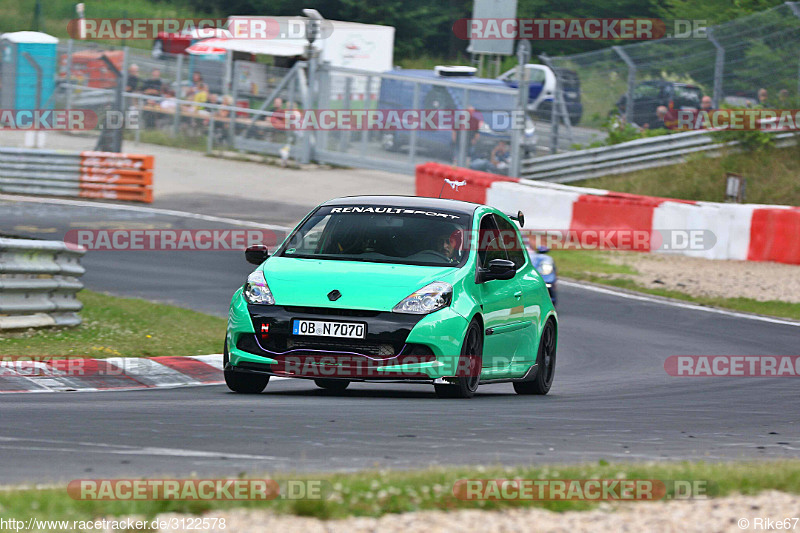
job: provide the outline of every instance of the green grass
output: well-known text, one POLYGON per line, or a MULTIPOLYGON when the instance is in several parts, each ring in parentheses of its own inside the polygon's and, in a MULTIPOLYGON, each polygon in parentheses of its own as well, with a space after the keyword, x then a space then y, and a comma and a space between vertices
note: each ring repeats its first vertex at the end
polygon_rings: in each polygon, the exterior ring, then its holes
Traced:
POLYGON ((800 206, 800 149, 796 147, 768 149, 745 153, 729 153, 720 157, 696 157, 682 164, 575 182, 573 185, 593 187, 621 192, 681 199, 721 202, 725 200, 726 172, 739 173, 747 179, 745 202, 800 206))
POLYGON ((165 356, 221 353, 227 320, 168 305, 154 303, 139 299, 116 297, 84 290, 79 293, 79 299, 85 304, 81 313, 83 324, 77 327, 28 330, 16 333, 4 333, 0 346, 0 355, 22 355, 26 356, 51 355, 63 355, 99 358, 118 356, 165 356))
MULTIPOLYGON (((453 484, 460 479, 642 479, 663 481, 667 489, 666 499, 673 498, 672 481, 706 481, 706 497, 717 497, 734 493, 755 494, 764 490, 776 490, 800 494, 800 461, 791 461, 747 463, 708 463, 610 464, 605 461, 587 465, 528 467, 485 467, 439 468, 417 471, 365 471, 357 473, 273 477, 279 483, 288 479, 322 481, 324 498, 316 500, 293 500, 280 498, 270 501, 105 501, 72 500, 64 489, 30 490, 13 490, 2 493, 1 518, 37 517, 53 520, 86 520, 94 517, 135 515, 150 519, 162 512, 176 512, 200 514, 217 510, 237 508, 263 509, 278 513, 318 517, 324 519, 352 516, 380 516, 385 514, 431 510, 479 509, 488 510, 525 507, 539 507, 558 512, 595 508, 595 503, 578 501, 464 501, 453 496, 453 484)), ((270 476, 247 476, 264 480, 270 476)))
POLYGON ((746 298, 724 298, 700 296, 693 296, 679 291, 644 287, 625 277, 638 273, 631 266, 614 264, 610 260, 612 254, 621 252, 611 252, 591 250, 552 250, 550 253, 556 262, 559 276, 602 284, 664 297, 682 300, 702 305, 724 308, 738 311, 800 320, 800 305, 778 301, 758 301, 746 298))

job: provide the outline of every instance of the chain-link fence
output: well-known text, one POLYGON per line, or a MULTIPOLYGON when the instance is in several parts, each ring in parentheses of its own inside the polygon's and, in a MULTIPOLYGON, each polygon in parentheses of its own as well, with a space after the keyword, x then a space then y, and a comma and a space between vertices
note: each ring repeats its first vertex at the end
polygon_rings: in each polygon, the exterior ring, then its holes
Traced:
MULTIPOLYGON (((576 149, 592 138, 585 133, 596 130, 598 139, 604 138, 603 129, 610 117, 617 114, 628 123, 644 128, 663 127, 656 112, 659 106, 676 109, 699 109, 703 95, 712 98, 712 109, 727 106, 745 107, 759 105, 776 108, 795 108, 800 98, 800 3, 788 2, 780 6, 723 24, 708 27, 705 38, 669 38, 609 48, 581 54, 548 58, 558 77, 560 91, 579 91, 583 111, 579 125, 567 122, 557 105, 554 117, 559 128, 543 142, 549 143, 550 152, 576 149)), ((570 100, 562 92, 561 97, 570 100)))
POLYGON ((397 71, 382 73, 297 61, 291 68, 254 61, 225 59, 206 59, 189 55, 152 54, 146 51, 68 41, 59 46, 59 81, 61 88, 56 104, 58 108, 91 109, 101 116, 116 105, 115 92, 119 82, 125 88, 123 111, 137 118, 138 126, 126 130, 127 139, 205 150, 227 149, 273 155, 302 162, 315 161, 349 166, 376 168, 412 173, 417 164, 433 160, 503 173, 513 172, 512 149, 515 142, 522 147, 520 160, 533 154, 536 138, 533 121, 516 117, 519 92, 498 81, 491 84, 469 78, 456 80, 438 75, 433 71, 397 71), (469 114, 469 128, 459 128, 440 115, 427 126, 393 128, 366 121, 357 126, 317 128, 295 118, 314 112, 317 117, 328 110, 344 115, 373 111, 386 120, 388 111, 407 112, 435 111, 452 117, 458 112, 469 114))

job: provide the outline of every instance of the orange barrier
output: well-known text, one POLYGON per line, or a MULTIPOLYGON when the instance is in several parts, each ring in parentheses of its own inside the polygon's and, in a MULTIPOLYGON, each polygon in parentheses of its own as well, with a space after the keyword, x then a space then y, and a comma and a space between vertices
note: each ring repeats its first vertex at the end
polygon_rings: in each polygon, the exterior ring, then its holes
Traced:
POLYGON ((149 155, 105 152, 86 151, 81 152, 80 187, 79 197, 98 198, 153 203, 153 177, 154 157, 149 155))

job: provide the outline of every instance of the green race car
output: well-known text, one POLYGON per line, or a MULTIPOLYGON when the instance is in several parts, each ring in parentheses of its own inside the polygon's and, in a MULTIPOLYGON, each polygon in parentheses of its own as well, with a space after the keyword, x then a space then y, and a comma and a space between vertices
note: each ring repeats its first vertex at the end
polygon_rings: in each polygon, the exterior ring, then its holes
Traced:
MULTIPOLYGON (((271 257, 263 245, 247 248, 246 260, 259 265, 231 300, 224 354, 224 374, 229 389, 242 393, 261 393, 272 376, 313 379, 320 388, 343 391, 353 381, 386 382, 400 381, 433 384, 438 397, 470 398, 480 384, 511 382, 518 394, 547 394, 552 384, 555 371, 558 319, 545 284, 533 266, 513 219, 490 206, 452 200, 393 196, 364 196, 335 199, 318 206, 292 231, 271 257)), ((514 220, 524 224, 521 212, 514 220)))

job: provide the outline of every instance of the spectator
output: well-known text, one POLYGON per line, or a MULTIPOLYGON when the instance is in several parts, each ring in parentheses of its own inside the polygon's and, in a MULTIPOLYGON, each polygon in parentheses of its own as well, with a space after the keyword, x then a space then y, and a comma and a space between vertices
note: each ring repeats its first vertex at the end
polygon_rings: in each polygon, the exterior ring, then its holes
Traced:
POLYGON ((500 174, 507 174, 510 162, 510 150, 508 144, 501 139, 493 149, 490 155, 489 159, 483 158, 477 158, 472 161, 469 166, 470 169, 500 174))
POLYGON ((284 104, 282 98, 278 97, 276 97, 273 101, 273 102, 269 110, 269 111, 273 112, 280 111, 285 111, 284 106, 284 104))
POLYGON ((779 100, 780 108, 784 109, 788 109, 790 105, 789 98, 789 92, 786 88, 779 91, 779 100))
POLYGON ((667 127, 665 123, 665 120, 668 110, 666 106, 661 105, 656 108, 656 120, 651 124, 644 125, 650 129, 666 129, 667 127))
MULTIPOLYGON (((467 135, 467 154, 468 158, 472 158, 476 157, 476 151, 480 135, 479 131, 484 122, 482 114, 476 110, 474 106, 469 106, 465 109, 469 112, 469 117, 467 131, 462 134, 467 135)), ((452 154, 454 162, 456 161, 459 148, 459 131, 454 129, 452 133, 452 154)))
POLYGON ((130 64, 128 71, 127 83, 125 91, 128 92, 136 92, 139 90, 141 81, 138 75, 139 73, 139 68, 137 64, 130 64))
MULTIPOLYGON (((193 96, 191 100, 197 104, 202 104, 208 102, 208 89, 207 85, 203 82, 198 84, 197 90, 193 96)), ((200 105, 194 106, 194 110, 198 110, 204 107, 200 105)))
POLYGON ((758 106, 764 108, 769 108, 770 104, 768 98, 768 92, 766 88, 762 88, 758 90, 758 99, 759 103, 758 106))
POLYGON ((165 88, 163 94, 164 97, 161 101, 159 105, 161 109, 170 112, 174 112, 177 106, 177 100, 174 92, 169 88, 165 88))
POLYGON ((713 111, 712 104, 712 99, 710 96, 706 95, 702 97, 700 109, 702 111, 709 112, 713 111))
POLYGON ((147 95, 154 96, 160 96, 162 92, 163 86, 162 81, 160 77, 160 69, 153 69, 151 73, 151 77, 143 82, 142 87, 142 92, 147 95))

